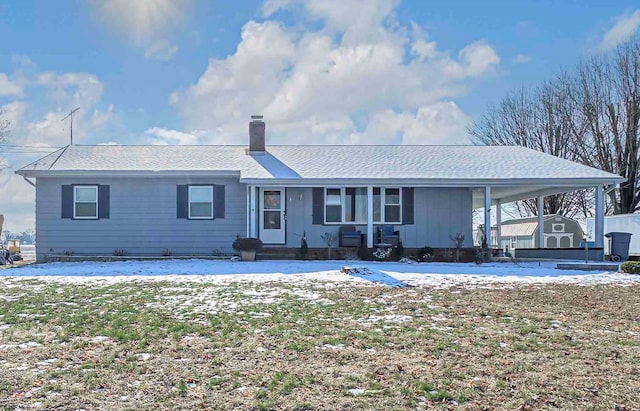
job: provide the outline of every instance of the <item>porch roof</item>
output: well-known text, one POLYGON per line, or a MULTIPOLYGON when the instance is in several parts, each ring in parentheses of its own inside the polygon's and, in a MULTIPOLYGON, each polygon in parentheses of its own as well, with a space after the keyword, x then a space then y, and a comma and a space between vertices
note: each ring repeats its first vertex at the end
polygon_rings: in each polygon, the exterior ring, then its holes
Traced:
POLYGON ((68 175, 94 176, 199 175, 236 176, 244 183, 266 185, 387 184, 413 186, 454 186, 471 187, 492 186, 492 199, 530 198, 534 194, 559 188, 562 192, 589 186, 613 184, 625 181, 620 176, 519 146, 334 146, 287 146, 269 145, 265 154, 248 154, 245 146, 142 146, 116 145, 85 146, 68 146, 38 160, 16 172, 27 177, 63 176, 68 175))

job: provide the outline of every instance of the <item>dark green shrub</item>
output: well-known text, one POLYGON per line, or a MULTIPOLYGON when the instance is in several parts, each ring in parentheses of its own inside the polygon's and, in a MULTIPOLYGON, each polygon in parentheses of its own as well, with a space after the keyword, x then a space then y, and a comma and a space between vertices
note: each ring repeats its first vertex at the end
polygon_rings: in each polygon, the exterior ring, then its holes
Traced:
POLYGON ((620 271, 625 273, 634 274, 640 274, 640 261, 626 261, 620 265, 620 271))
POLYGON ((434 257, 435 257, 434 250, 432 247, 426 246, 418 250, 416 257, 417 261, 433 261, 434 257))
POLYGON ((248 237, 242 238, 237 234, 236 238, 232 244, 232 248, 236 251, 257 251, 261 249, 263 244, 261 240, 257 238, 248 237))
POLYGON ((369 251, 366 245, 366 244, 361 242, 357 249, 357 256, 359 260, 365 261, 370 259, 370 256, 369 251))
POLYGON ((404 247, 401 239, 399 237, 397 247, 393 249, 393 254, 396 261, 398 261, 404 257, 404 247))

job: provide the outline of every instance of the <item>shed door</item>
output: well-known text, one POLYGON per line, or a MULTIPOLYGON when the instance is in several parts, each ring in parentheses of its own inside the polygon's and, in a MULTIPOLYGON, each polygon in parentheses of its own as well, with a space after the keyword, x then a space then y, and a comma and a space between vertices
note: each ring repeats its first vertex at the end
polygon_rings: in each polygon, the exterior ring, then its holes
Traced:
POLYGON ((260 231, 259 238, 266 244, 285 244, 285 189, 283 188, 260 188, 260 231))

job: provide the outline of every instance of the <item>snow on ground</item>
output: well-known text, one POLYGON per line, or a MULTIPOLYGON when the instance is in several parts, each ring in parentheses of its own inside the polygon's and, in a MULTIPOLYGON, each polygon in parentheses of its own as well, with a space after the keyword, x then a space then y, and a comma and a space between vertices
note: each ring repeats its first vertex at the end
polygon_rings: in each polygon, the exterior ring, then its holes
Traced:
POLYGON ((345 261, 274 261, 236 262, 216 260, 195 260, 166 260, 110 262, 79 262, 35 264, 0 272, 0 276, 58 282, 111 284, 132 281, 155 281, 215 283, 248 282, 317 283, 336 286, 345 283, 355 285, 382 283, 391 286, 429 286, 443 288, 461 285, 473 287, 490 287, 508 284, 537 284, 556 283, 585 285, 614 283, 628 285, 640 283, 640 276, 598 271, 568 271, 555 269, 556 262, 490 263, 479 265, 463 263, 416 263, 345 261), (371 274, 348 275, 339 271, 344 267, 366 267, 371 274))

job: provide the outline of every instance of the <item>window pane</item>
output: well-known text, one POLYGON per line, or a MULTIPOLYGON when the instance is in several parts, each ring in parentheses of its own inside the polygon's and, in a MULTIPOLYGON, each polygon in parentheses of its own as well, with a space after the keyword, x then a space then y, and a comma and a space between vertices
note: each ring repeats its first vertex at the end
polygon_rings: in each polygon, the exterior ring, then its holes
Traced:
POLYGON ((264 194, 264 208, 267 209, 280 209, 281 207, 281 198, 280 191, 265 191, 264 194))
POLYGON ((281 229, 281 211, 264 211, 264 229, 281 229))
POLYGON ((76 193, 76 201, 80 201, 97 202, 97 189, 94 187, 75 187, 76 193))
POLYGON ((352 222, 364 222, 367 218, 367 188, 345 188, 345 221, 352 222))
POLYGON ((327 207, 326 205, 326 221, 329 222, 341 222, 342 214, 341 206, 328 205, 327 207))
POLYGON ((374 188, 373 191, 373 221, 376 222, 381 222, 381 199, 380 188, 374 188))
POLYGON ((95 202, 91 203, 76 203, 75 206, 76 207, 75 212, 75 217, 97 217, 97 205, 95 202))
POLYGON ((385 191, 385 203, 388 205, 399 205, 400 203, 400 189, 396 188, 387 188, 385 191))
POLYGON ((367 220, 367 188, 356 188, 355 193, 355 221, 363 222, 367 220))
POLYGON ((190 205, 190 217, 194 218, 203 217, 212 217, 212 202, 193 203, 193 201, 190 205))
POLYGON ((327 189, 326 204, 327 206, 332 205, 341 205, 341 190, 339 189, 327 189))
POLYGON ((198 202, 201 203, 207 202, 211 202, 212 198, 212 187, 208 186, 202 187, 190 187, 190 201, 194 203, 198 202))
POLYGON ((345 221, 351 222, 355 221, 355 189, 351 188, 345 188, 345 221))
POLYGON ((392 205, 392 206, 387 205, 386 207, 385 205, 385 222, 396 222, 396 223, 400 222, 400 206, 396 205, 392 205))

